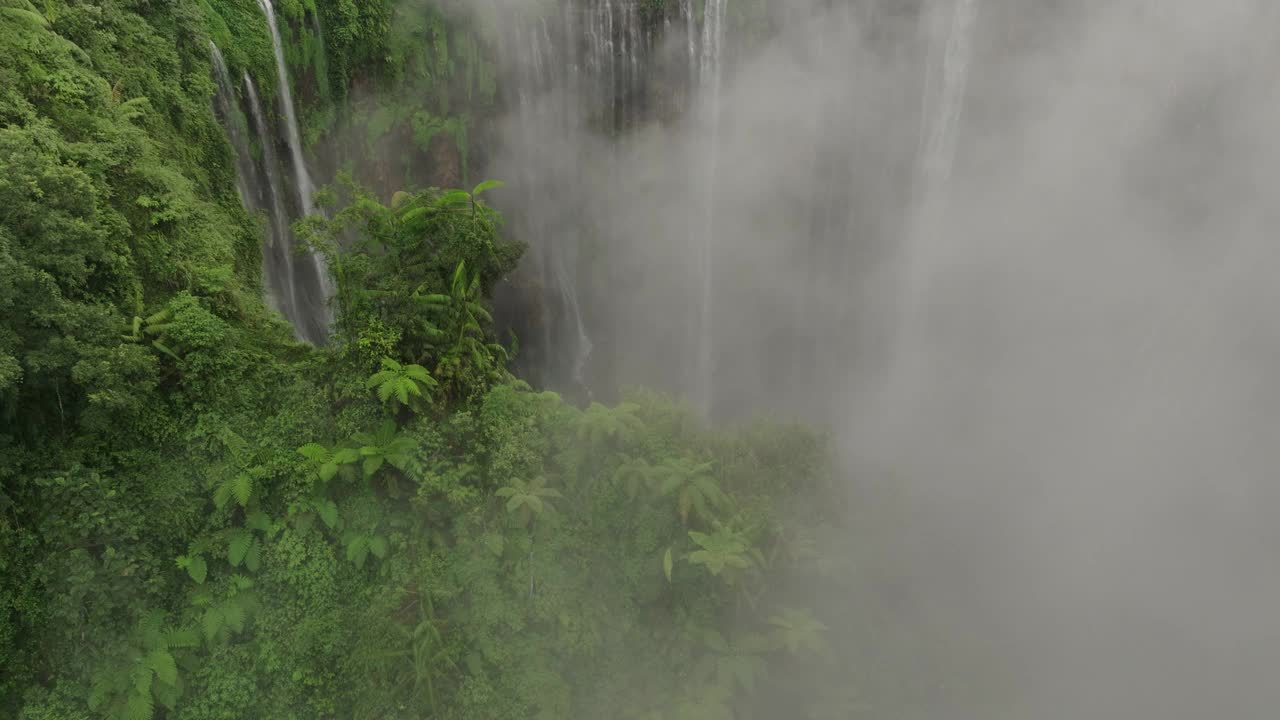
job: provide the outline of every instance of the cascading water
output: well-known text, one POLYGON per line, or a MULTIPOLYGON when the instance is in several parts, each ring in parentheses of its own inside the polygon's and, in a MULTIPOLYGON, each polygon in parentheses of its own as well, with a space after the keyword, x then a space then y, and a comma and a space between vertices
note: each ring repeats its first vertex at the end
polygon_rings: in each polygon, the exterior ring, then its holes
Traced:
POLYGON ((246 71, 243 77, 243 84, 251 121, 262 150, 260 191, 258 203, 267 213, 269 237, 263 249, 264 263, 264 281, 271 305, 290 322, 301 339, 311 340, 307 334, 308 324, 298 310, 291 232, 283 198, 284 189, 271 131, 266 119, 255 84, 246 71))
POLYGON ((304 160, 301 141, 282 42, 271 0, 259 0, 259 4, 265 15, 270 33, 277 73, 277 89, 282 119, 286 132, 286 140, 290 155, 296 188, 303 214, 309 214, 314 210, 313 202, 314 188, 304 160))
MULTIPOLYGON (((584 386, 593 343, 584 311, 580 278, 580 243, 608 234, 608 228, 592 228, 582 215, 564 206, 562 190, 592 184, 616 187, 624 169, 620 160, 628 132, 641 125, 652 109, 645 90, 650 79, 653 16, 647 16, 641 0, 581 0, 565 3, 555 12, 517 14, 504 31, 504 45, 512 54, 504 58, 511 78, 509 102, 512 109, 509 165, 494 172, 521 179, 521 199, 505 206, 521 236, 534 247, 532 268, 539 276, 544 319, 540 322, 542 375, 549 385, 584 386)), ((594 210, 605 216, 619 197, 598 197, 594 210)))
POLYGON ((237 172, 237 189, 243 206, 252 212, 261 210, 261 190, 254 167, 248 138, 238 106, 235 88, 223 55, 217 45, 210 40, 210 44, 216 87, 214 99, 215 114, 221 121, 226 131, 234 152, 237 172))
POLYGON ((720 123, 719 92, 727 0, 708 0, 702 9, 692 0, 657 9, 642 0, 569 0, 554 10, 513 13, 502 34, 511 110, 505 160, 487 171, 498 177, 518 178, 523 186, 518 198, 507 196, 502 204, 519 236, 533 247, 527 278, 536 273, 542 316, 531 329, 542 346, 528 345, 546 385, 590 385, 589 376, 609 375, 624 358, 591 356, 597 332, 616 355, 624 328, 609 321, 597 301, 601 288, 590 287, 592 279, 611 286, 631 280, 622 264, 591 268, 584 265, 617 245, 631 229, 614 226, 618 211, 634 207, 635 162, 645 154, 635 137, 656 125, 695 123, 700 134, 696 149, 682 162, 680 184, 690 184, 689 207, 676 210, 672 217, 685 218, 683 254, 693 260, 680 266, 695 279, 683 287, 685 327, 671 326, 672 351, 667 358, 684 365, 667 376, 695 392, 710 389, 712 268, 716 158, 720 123), (592 188, 590 206, 575 208, 565 201, 564 188, 592 188), (672 32, 680 43, 671 49, 665 44, 672 32))
MULTIPOLYGON (((929 68, 930 78, 936 72, 941 72, 940 87, 936 87, 936 97, 926 98, 920 155, 920 178, 922 185, 923 206, 930 207, 941 200, 951 176, 972 55, 972 36, 977 13, 977 0, 954 0, 949 13, 944 12, 944 2, 934 7, 935 20, 945 23, 945 31, 933 33, 934 42, 930 44, 940 49, 941 58, 929 68)), ((935 82, 926 84, 926 93, 933 95, 935 82)))
POLYGON ((270 131, 259 101, 256 88, 247 74, 244 78, 244 90, 252 127, 246 127, 244 117, 239 108, 235 87, 223 55, 217 45, 210 42, 216 88, 214 103, 216 114, 221 120, 233 150, 237 174, 237 186, 243 207, 253 214, 265 214, 267 221, 267 236, 262 249, 264 288, 268 305, 287 319, 302 339, 316 340, 305 333, 306 319, 299 316, 289 221, 281 196, 283 190, 270 131), (254 160, 250 143, 250 134, 257 137, 263 148, 261 170, 254 160))
POLYGON ((713 322, 712 313, 715 240, 715 204, 720 124, 720 90, 725 11, 729 0, 705 0, 699 78, 703 104, 702 110, 708 151, 702 170, 701 186, 702 222, 697 240, 700 287, 696 345, 696 367, 693 394, 699 407, 705 412, 709 412, 713 402, 713 322))
POLYGON ((925 78, 918 162, 906 232, 900 255, 901 272, 891 375, 885 386, 888 405, 904 419, 912 413, 913 401, 906 398, 917 397, 928 391, 919 386, 924 364, 931 354, 922 344, 929 318, 930 285, 937 268, 950 251, 942 243, 942 231, 972 59, 972 41, 978 8, 976 0, 936 0, 925 17, 930 49, 925 78))
MULTIPOLYGON (((283 46, 271 0, 258 0, 268 24, 277 72, 277 94, 291 162, 301 215, 305 216, 314 213, 314 186, 305 163, 297 116, 293 100, 283 46)), ((326 261, 320 253, 308 249, 304 254, 313 276, 298 286, 298 307, 307 314, 308 338, 313 342, 324 341, 333 316, 329 304, 334 292, 326 261)))
MULTIPOLYGON (((552 28, 545 17, 531 17, 511 27, 510 44, 517 49, 517 58, 511 61, 518 69, 514 84, 515 121, 520 138, 515 149, 515 176, 520 179, 522 203, 514 214, 521 233, 531 241, 544 303, 555 311, 540 324, 544 371, 566 366, 567 378, 546 377, 549 384, 584 386, 583 373, 592 348, 579 304, 576 267, 578 227, 547 209, 556 207, 546 196, 558 186, 577 184, 576 165, 561 158, 561 148, 571 146, 580 126, 579 109, 572 102, 578 80, 578 62, 573 45, 559 47, 552 37, 552 28), (539 138, 540 130, 552 134, 539 138)), ((564 39, 573 39, 574 16, 567 9, 562 18, 564 39)))
POLYGON ((911 236, 907 240, 908 302, 925 292, 929 271, 926 263, 933 252, 924 246, 936 242, 941 216, 945 211, 972 56, 972 38, 977 12, 977 0, 939 0, 932 6, 930 14, 930 60, 926 69, 925 96, 923 100, 919 162, 911 221, 911 236))

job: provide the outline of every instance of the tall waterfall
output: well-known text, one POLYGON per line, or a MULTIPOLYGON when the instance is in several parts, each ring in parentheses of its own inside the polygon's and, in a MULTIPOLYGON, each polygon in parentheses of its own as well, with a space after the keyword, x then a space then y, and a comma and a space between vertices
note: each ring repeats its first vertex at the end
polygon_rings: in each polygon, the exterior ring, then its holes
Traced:
POLYGON ((931 391, 923 385, 936 375, 928 366, 935 361, 934 350, 929 345, 938 302, 933 291, 938 271, 947 264, 949 256, 961 250, 949 247, 944 236, 952 175, 973 54, 973 36, 978 8, 977 0, 934 0, 922 18, 929 48, 921 107, 921 124, 913 191, 898 261, 899 269, 889 375, 883 384, 881 401, 886 407, 886 428, 898 428, 900 423, 911 423, 920 403, 931 391))
POLYGON ((293 241, 283 196, 285 188, 280 175, 280 167, 275 151, 273 134, 265 116, 255 84, 247 72, 242 76, 245 96, 254 133, 259 140, 262 152, 260 176, 265 180, 260 185, 259 204, 267 213, 269 237, 263 249, 264 265, 264 281, 270 302, 293 326, 298 337, 305 340, 312 340, 310 324, 299 310, 296 276, 294 265, 293 241))
MULTIPOLYGON (((300 213, 304 216, 314 213, 314 187, 303 156, 303 149, 281 37, 271 0, 258 0, 269 27, 277 73, 277 92, 293 173, 294 184, 298 197, 300 213)), ((313 282, 301 284, 298 294, 298 308, 308 314, 309 340, 322 341, 326 336, 333 317, 329 302, 334 293, 326 262, 320 253, 308 250, 303 254, 314 275, 313 282)))
POLYGON ((897 347, 898 354, 919 354, 919 348, 913 347, 915 334, 924 318, 929 283, 942 254, 947 252, 940 237, 945 213, 973 52, 972 41, 977 12, 977 0, 934 0, 923 18, 930 53, 926 64, 916 173, 901 263, 903 269, 897 347))
POLYGON ((627 264, 616 253, 642 253, 625 238, 654 217, 622 222, 621 215, 639 210, 636 183, 651 193, 655 183, 668 188, 675 204, 654 198, 652 214, 671 213, 661 241, 678 231, 682 257, 677 272, 662 281, 679 286, 681 309, 664 315, 665 360, 675 364, 665 379, 693 389, 711 372, 711 272, 716 162, 706 152, 718 144, 720 78, 728 0, 686 1, 661 5, 640 0, 569 0, 554 7, 530 7, 521 12, 503 11, 502 45, 507 108, 504 155, 488 173, 518 181, 520 188, 499 201, 518 237, 532 245, 523 277, 538 298, 524 302, 539 306, 524 345, 525 356, 533 358, 543 382, 553 386, 590 386, 595 379, 608 385, 619 364, 628 362, 622 340, 632 332, 601 299, 601 292, 644 280, 628 272, 627 264), (664 128, 679 134, 687 126, 699 133, 698 146, 676 166, 660 170, 640 138, 664 128), (593 354, 597 347, 607 347, 610 354, 593 354))
POLYGON ((939 200, 939 195, 944 195, 950 178, 972 57, 972 36, 977 13, 977 0, 943 0, 935 5, 932 14, 935 26, 931 33, 931 48, 920 151, 920 176, 922 187, 923 203, 927 206, 939 200))
POLYGON ((935 0, 927 16, 930 53, 926 73, 917 174, 908 242, 907 277, 905 289, 910 307, 926 289, 930 272, 930 256, 936 251, 942 216, 945 212, 973 51, 972 40, 977 12, 977 0, 935 0))
POLYGON ((215 113, 223 124, 235 154, 237 188, 241 201, 245 208, 253 212, 261 210, 261 192, 242 115, 239 110, 235 88, 222 52, 214 42, 210 41, 210 45, 216 86, 214 101, 215 113))
POLYGON ((714 400, 712 391, 713 358, 712 353, 714 326, 712 314, 715 241, 715 205, 720 125, 720 93, 725 12, 729 0, 705 0, 702 34, 699 80, 702 99, 708 156, 703 162, 701 184, 702 222, 697 237, 700 290, 697 327, 694 396, 698 405, 704 412, 709 411, 714 400))

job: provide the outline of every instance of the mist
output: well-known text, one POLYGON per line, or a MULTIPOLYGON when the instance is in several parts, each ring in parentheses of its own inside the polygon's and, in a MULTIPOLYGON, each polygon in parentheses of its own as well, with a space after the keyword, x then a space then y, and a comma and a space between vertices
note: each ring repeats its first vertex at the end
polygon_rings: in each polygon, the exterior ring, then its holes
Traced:
MULTIPOLYGON (((800 417, 829 429, 855 500, 892 486, 897 516, 849 540, 895 548, 901 607, 879 609, 919 631, 918 655, 894 666, 928 678, 927 717, 1264 718, 1280 703, 1280 689, 1268 678, 1280 663, 1280 578, 1273 561, 1280 537, 1270 517, 1280 396, 1267 381, 1280 356, 1274 317, 1276 252, 1268 239, 1277 218, 1266 192, 1278 183, 1275 11, 1262 2, 1059 3, 977 0, 953 136, 941 151, 929 139, 957 59, 947 52, 952 3, 776 4, 748 37, 730 2, 718 84, 689 69, 695 50, 678 11, 649 34, 597 55, 552 41, 520 83, 523 95, 501 127, 505 143, 489 174, 510 180, 502 202, 533 247, 531 269, 550 298, 544 343, 562 348, 561 375, 604 395, 617 385, 642 382, 677 392, 719 418, 764 412, 800 417), (592 56, 618 60, 607 85, 593 84, 592 56), (575 68, 567 82, 555 79, 560 65, 575 68)), ((529 22, 526 35, 589 32, 592 9, 529 22)), ((528 62, 518 31, 508 46, 528 62)))

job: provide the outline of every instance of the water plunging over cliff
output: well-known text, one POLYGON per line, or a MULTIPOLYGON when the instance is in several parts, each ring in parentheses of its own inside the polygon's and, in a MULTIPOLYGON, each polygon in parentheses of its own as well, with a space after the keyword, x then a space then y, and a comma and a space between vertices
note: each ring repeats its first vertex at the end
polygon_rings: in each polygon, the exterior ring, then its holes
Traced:
MULTIPOLYGON (((523 275, 536 317, 522 339, 523 351, 543 383, 555 387, 583 387, 610 373, 618 358, 592 353, 604 345, 619 353, 618 334, 627 332, 599 301, 602 290, 635 281, 615 255, 630 229, 617 227, 619 216, 637 200, 628 186, 636 181, 637 135, 658 125, 697 119, 704 145, 714 143, 718 112, 713 105, 693 107, 692 92, 702 76, 713 88, 718 82, 726 0, 711 0, 705 21, 691 1, 659 9, 640 0, 571 0, 552 10, 507 13, 501 32, 507 108, 503 148, 490 174, 512 180, 512 188, 498 201, 519 238, 531 244, 523 275), (672 54, 667 42, 678 42, 680 51, 672 54)), ((710 269, 705 285, 686 283, 689 294, 683 313, 664 318, 682 337, 667 356, 679 364, 680 383, 692 387, 698 371, 710 372, 709 351, 696 340, 709 322, 710 269), (697 359, 705 349, 707 362, 697 359)), ((701 155, 690 155, 680 166, 680 185, 695 178, 700 210, 678 208, 680 216, 688 215, 682 232, 691 275, 708 265, 710 243, 704 230, 712 221, 711 193, 714 164, 704 163, 701 155)))
POLYGON ((269 237, 263 248, 264 266, 264 284, 273 307, 290 322, 301 339, 311 339, 306 335, 307 321, 299 312, 294 266, 295 258, 292 248, 293 241, 283 195, 285 191, 274 146, 273 135, 264 113, 255 84, 246 71, 243 77, 244 92, 254 132, 262 149, 261 170, 257 171, 262 179, 259 206, 267 212, 269 237))
POLYGON ((928 334, 931 295, 930 286, 938 269, 955 250, 944 245, 944 220, 948 209, 949 191, 973 53, 972 45, 978 7, 977 0, 935 0, 924 17, 929 50, 922 102, 920 141, 912 203, 900 254, 901 273, 894 345, 894 376, 889 384, 892 404, 904 413, 910 414, 911 402, 901 399, 906 394, 923 391, 917 385, 924 364, 930 353, 923 343, 928 334))
POLYGON ((214 109, 226 132, 235 154, 237 189, 243 205, 251 211, 261 210, 260 200, 262 192, 253 160, 243 116, 239 109, 237 94, 223 55, 217 45, 210 40, 210 45, 216 88, 214 99, 214 109))
POLYGON ((243 205, 252 215, 264 214, 267 221, 265 241, 262 248, 263 263, 262 268, 264 288, 268 305, 287 319, 303 339, 309 339, 301 332, 307 322, 298 315, 289 220, 281 197, 284 187, 280 179, 270 130, 258 99, 256 89, 247 73, 244 77, 244 92, 251 126, 246 124, 229 70, 220 49, 210 42, 216 86, 214 101, 215 111, 222 123, 233 150, 237 175, 237 188, 243 205), (262 166, 254 160, 251 147, 251 136, 258 139, 262 147, 262 166))
POLYGON ((698 406, 706 413, 713 404, 713 349, 715 327, 712 314, 715 245, 715 194, 720 132, 720 93, 725 12, 729 0, 706 0, 704 7, 699 78, 702 99, 707 150, 707 156, 703 161, 701 186, 702 224, 695 231, 694 243, 698 249, 700 288, 694 381, 692 394, 698 406))
MULTIPOLYGON (((300 216, 305 216, 314 213, 313 197, 315 189, 306 165, 282 42, 271 0, 258 0, 269 27, 277 73, 277 93, 286 143, 289 152, 300 216)), ((312 342, 324 342, 333 317, 329 303, 334 293, 326 261, 320 253, 308 250, 302 253, 301 262, 295 263, 295 270, 307 273, 311 276, 295 283, 296 309, 307 328, 299 328, 300 335, 312 342)))

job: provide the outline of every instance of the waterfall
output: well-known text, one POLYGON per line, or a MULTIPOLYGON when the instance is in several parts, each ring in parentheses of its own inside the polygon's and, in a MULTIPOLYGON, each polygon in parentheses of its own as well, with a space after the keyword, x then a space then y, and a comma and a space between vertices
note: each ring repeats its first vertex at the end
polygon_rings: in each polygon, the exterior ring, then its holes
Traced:
POLYGON ((238 105, 234 84, 222 53, 216 44, 210 41, 215 83, 214 110, 226 131, 235 155, 237 189, 243 206, 252 212, 261 211, 261 192, 254 167, 249 142, 238 105))
POLYGON ((919 321, 931 274, 945 248, 940 245, 941 222, 946 208, 972 54, 972 38, 977 12, 977 0, 936 0, 925 17, 930 50, 926 68, 922 104, 918 160, 902 263, 903 277, 899 315, 900 335, 899 346, 910 344, 914 326, 919 321))
MULTIPOLYGON (((313 202, 314 187, 305 163, 297 116, 290 87, 289 76, 278 26, 271 0, 259 0, 260 6, 267 20, 277 72, 277 93, 292 166, 294 183, 298 196, 300 213, 304 216, 312 214, 315 210, 313 202)), ((326 262, 320 253, 308 250, 304 254, 313 276, 299 288, 299 308, 306 310, 312 341, 321 341, 326 337, 333 318, 329 303, 334 293, 326 262)))
POLYGON ((278 97, 296 184, 303 215, 310 215, 314 208, 313 203, 314 188, 305 164, 295 108, 292 97, 288 72, 281 38, 271 0, 258 0, 266 17, 270 33, 277 73, 278 97))
POLYGON ((601 323, 614 309, 599 296, 603 288, 637 282, 623 260, 587 268, 584 264, 635 252, 622 246, 642 218, 619 227, 609 224, 637 211, 636 183, 654 196, 653 215, 669 212, 675 220, 654 219, 655 224, 676 223, 668 232, 687 259, 678 263, 688 276, 663 279, 680 285, 662 299, 679 307, 681 321, 664 329, 670 348, 661 359, 674 365, 662 373, 675 390, 682 384, 695 393, 709 392, 711 371, 712 275, 716 174, 721 109, 719 90, 728 0, 692 0, 661 4, 638 0, 568 0, 553 7, 506 13, 502 44, 507 107, 505 152, 491 174, 519 179, 521 190, 498 200, 518 236, 532 247, 522 276, 540 296, 523 307, 537 307, 525 353, 536 360, 543 384, 562 387, 611 382, 610 374, 637 361, 623 352, 630 330, 618 322, 601 323), (677 199, 657 200, 668 192, 662 180, 634 172, 655 134, 684 132, 682 115, 692 122, 699 138, 688 159, 678 159, 669 187, 685 189, 677 199), (584 188, 580 208, 568 188, 584 188), (611 351, 605 358, 591 354, 596 345, 611 351))
POLYGON ((693 0, 681 0, 681 13, 685 19, 687 59, 691 83, 696 82, 698 66, 696 19, 694 13, 693 0))
POLYGON ((936 0, 924 19, 930 47, 925 76, 917 168, 903 247, 899 260, 900 270, 890 374, 882 390, 892 418, 886 421, 886 427, 909 421, 916 408, 916 400, 927 395, 928 390, 920 385, 929 375, 926 369, 932 354, 926 343, 933 275, 950 251, 943 241, 944 223, 972 56, 972 36, 976 27, 977 0, 936 0))
POLYGON ((269 237, 263 249, 264 282, 271 305, 292 324, 299 338, 309 341, 313 339, 308 333, 308 325, 299 313, 292 247, 292 237, 283 197, 284 188, 273 142, 273 134, 266 120, 255 84, 246 71, 243 77, 245 95, 254 132, 262 148, 262 170, 258 205, 267 212, 269 237))
MULTIPOLYGON (((926 83, 926 95, 936 94, 936 98, 925 97, 925 118, 922 127, 920 174, 926 205, 932 204, 940 194, 944 194, 951 174, 972 55, 972 37, 977 11, 977 0, 955 0, 949 20, 942 32, 934 32, 932 46, 941 50, 941 59, 934 59, 939 53, 931 52, 930 81, 926 83), (941 70, 940 87, 934 88, 933 72, 941 70)), ((934 11, 935 22, 947 20, 939 4, 934 11)))
POLYGON ((698 241, 698 263, 700 282, 695 380, 693 394, 699 407, 705 412, 710 411, 713 399, 712 384, 713 367, 712 348, 712 307, 715 240, 715 191, 719 144, 720 117, 721 54, 724 35, 724 18, 728 0, 705 0, 699 73, 703 106, 707 157, 702 159, 702 203, 703 220, 698 241))

